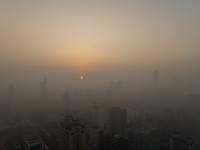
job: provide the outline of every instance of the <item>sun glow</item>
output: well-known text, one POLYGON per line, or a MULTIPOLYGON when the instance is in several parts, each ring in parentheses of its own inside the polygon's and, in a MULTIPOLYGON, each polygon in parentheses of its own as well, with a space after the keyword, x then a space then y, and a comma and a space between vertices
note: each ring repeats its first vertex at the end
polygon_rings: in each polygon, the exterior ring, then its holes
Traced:
POLYGON ((95 43, 95 45, 92 41, 91 43, 89 42, 83 41, 85 42, 72 42, 69 44, 61 46, 58 51, 55 52, 52 56, 57 65, 68 68, 71 68, 78 73, 81 73, 89 71, 95 65, 102 61, 101 51, 99 49, 100 46, 95 43))

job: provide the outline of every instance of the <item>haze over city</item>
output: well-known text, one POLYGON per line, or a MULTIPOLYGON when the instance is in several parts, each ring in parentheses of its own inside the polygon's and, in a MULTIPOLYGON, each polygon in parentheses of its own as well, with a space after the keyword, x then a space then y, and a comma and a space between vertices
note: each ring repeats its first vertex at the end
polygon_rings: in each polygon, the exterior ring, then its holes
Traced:
MULTIPOLYGON (((200 0, 135 0, 127 1, 117 0, 105 1, 79 0, 75 1, 31 0, 1 0, 0 5, 0 95, 0 108, 4 108, 1 113, 6 115, 0 115, 0 137, 6 141, 6 136, 9 129, 13 129, 13 124, 17 124, 21 121, 28 120, 35 123, 41 127, 41 133, 44 129, 55 132, 54 136, 60 140, 58 128, 66 115, 71 115, 82 123, 87 130, 90 125, 99 125, 91 119, 95 112, 99 112, 100 108, 104 108, 103 118, 100 122, 105 136, 111 137, 112 125, 111 120, 114 110, 122 113, 127 126, 123 133, 118 134, 129 139, 129 150, 142 150, 146 148, 134 148, 134 142, 126 133, 132 132, 133 126, 146 122, 154 123, 168 133, 178 131, 186 136, 192 137, 191 124, 195 124, 191 118, 199 120, 198 116, 200 112, 200 41, 200 0), (166 112, 173 112, 178 114, 183 109, 187 116, 176 119, 165 116, 166 112), (46 127, 49 122, 53 123, 52 127, 46 127), (53 113, 56 117, 48 119, 53 113), (23 115, 29 113, 29 117, 23 115), (41 119, 39 114, 45 118, 41 119), (163 117, 166 121, 159 119, 163 117), (183 132, 184 128, 189 130, 183 132), (177 124, 176 120, 181 120, 177 124), (147 115, 146 110, 150 115, 147 115)), ((54 139, 45 139, 48 149, 58 149, 59 142, 54 139)), ((11 149, 20 145, 20 140, 10 147, 4 143, 0 142, 0 149, 11 149)), ((86 139, 88 146, 92 143, 89 139, 90 135, 86 130, 86 139)), ((200 142, 195 134, 196 143, 200 142)), ((168 147, 162 149, 173 150, 168 147)), ((68 121, 73 118, 66 117, 68 121)), ((24 133, 23 137, 29 135, 24 133)), ((47 137, 38 134, 43 138, 47 137)), ((194 128, 198 132, 196 127, 198 122, 194 128)))

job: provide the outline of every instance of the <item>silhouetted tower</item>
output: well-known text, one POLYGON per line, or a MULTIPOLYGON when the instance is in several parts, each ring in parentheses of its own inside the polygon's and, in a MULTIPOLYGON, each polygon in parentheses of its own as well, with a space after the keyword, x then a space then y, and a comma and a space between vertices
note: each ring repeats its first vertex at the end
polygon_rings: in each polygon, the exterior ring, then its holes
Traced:
POLYGON ((14 99, 14 85, 13 84, 9 84, 8 87, 8 100, 11 101, 14 99))
POLYGON ((45 77, 43 82, 41 82, 41 91, 40 96, 41 94, 41 99, 45 100, 46 98, 47 100, 47 89, 46 85, 47 81, 46 77, 45 77))
POLYGON ((104 129, 104 105, 101 103, 99 106, 95 103, 97 102, 94 102, 93 111, 93 123, 94 125, 103 129, 104 129))
POLYGON ((157 84, 158 82, 158 71, 154 71, 153 74, 153 80, 154 84, 157 84))
POLYGON ((89 129, 89 141, 88 139, 89 144, 91 144, 93 149, 91 150, 104 150, 104 130, 100 128, 95 126, 91 126, 89 129))
POLYGON ((70 100, 70 96, 69 91, 66 91, 63 96, 63 101, 64 103, 68 103, 70 100))
POLYGON ((109 109, 109 128, 110 136, 115 136, 113 135, 119 134, 120 136, 127 137, 127 110, 125 109, 120 108, 116 107, 114 107, 109 109))

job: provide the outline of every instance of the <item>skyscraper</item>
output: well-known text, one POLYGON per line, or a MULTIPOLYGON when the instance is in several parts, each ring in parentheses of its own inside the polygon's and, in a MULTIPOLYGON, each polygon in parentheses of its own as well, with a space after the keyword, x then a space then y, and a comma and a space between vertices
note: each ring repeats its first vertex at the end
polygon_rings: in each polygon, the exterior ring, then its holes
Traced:
POLYGON ((66 91, 63 96, 63 102, 68 103, 70 99, 69 91, 66 91))
POLYGON ((47 89, 46 85, 47 81, 46 77, 45 77, 43 82, 41 82, 41 92, 40 93, 41 99, 45 100, 46 98, 47 100, 47 89))
POLYGON ((85 129, 83 125, 81 124, 79 120, 74 120, 72 116, 67 116, 64 118, 64 122, 61 123, 60 140, 60 149, 58 150, 85 150, 85 129))
POLYGON ((89 142, 92 146, 93 150, 103 150, 104 148, 104 130, 95 126, 91 126, 89 129, 89 135, 90 139, 89 137, 89 142))
POLYGON ((125 109, 120 108, 116 107, 112 108, 110 108, 109 111, 109 130, 110 136, 115 136, 113 135, 119 134, 120 136, 127 137, 127 110, 125 109))
POLYGON ((104 129, 104 105, 102 103, 99 105, 95 104, 97 103, 95 101, 93 108, 93 123, 94 125, 99 127, 103 129, 104 129))

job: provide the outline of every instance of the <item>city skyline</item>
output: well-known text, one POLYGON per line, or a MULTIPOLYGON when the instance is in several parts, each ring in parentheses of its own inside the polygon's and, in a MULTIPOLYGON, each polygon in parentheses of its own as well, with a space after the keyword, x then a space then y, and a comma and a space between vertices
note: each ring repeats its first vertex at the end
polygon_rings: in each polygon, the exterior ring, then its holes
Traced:
POLYGON ((170 150, 183 149, 200 150, 200 72, 199 68, 200 64, 200 0, 133 0, 129 1, 115 0, 106 1, 90 0, 78 0, 74 1, 64 0, 0 0, 0 108, 0 149, 5 150, 22 149, 75 150, 170 150))

